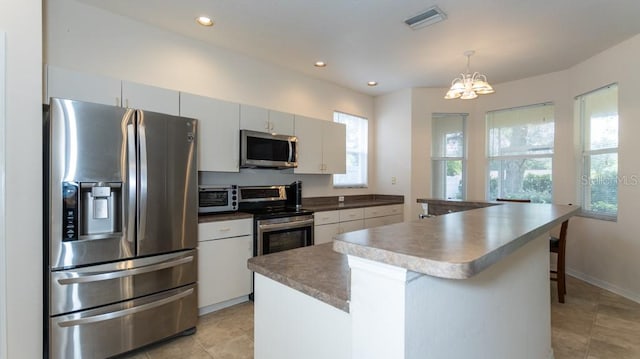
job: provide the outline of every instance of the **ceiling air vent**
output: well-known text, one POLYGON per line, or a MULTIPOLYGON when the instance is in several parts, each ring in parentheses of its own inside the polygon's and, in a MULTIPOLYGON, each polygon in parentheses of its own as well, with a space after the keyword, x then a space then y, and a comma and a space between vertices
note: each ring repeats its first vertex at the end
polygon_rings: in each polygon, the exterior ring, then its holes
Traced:
POLYGON ((404 21, 409 27, 415 30, 444 20, 448 17, 441 9, 436 6, 434 6, 416 15, 409 18, 404 21))

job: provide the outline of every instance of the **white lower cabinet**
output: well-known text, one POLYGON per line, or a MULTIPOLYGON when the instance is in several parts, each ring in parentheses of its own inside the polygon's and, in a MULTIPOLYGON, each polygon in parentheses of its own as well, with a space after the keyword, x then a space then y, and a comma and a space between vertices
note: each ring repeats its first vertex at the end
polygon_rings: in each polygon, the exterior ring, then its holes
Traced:
POLYGON ((321 244, 331 242, 336 235, 362 229, 403 222, 403 205, 399 204, 397 205, 377 206, 373 207, 357 208, 317 212, 315 213, 314 232, 314 244, 321 244))
POLYGON ((199 224, 198 293, 198 305, 201 315, 235 303, 247 300, 247 296, 252 292, 252 274, 247 267, 247 260, 253 256, 253 238, 252 231, 253 223, 252 219, 235 220, 203 223, 199 224))

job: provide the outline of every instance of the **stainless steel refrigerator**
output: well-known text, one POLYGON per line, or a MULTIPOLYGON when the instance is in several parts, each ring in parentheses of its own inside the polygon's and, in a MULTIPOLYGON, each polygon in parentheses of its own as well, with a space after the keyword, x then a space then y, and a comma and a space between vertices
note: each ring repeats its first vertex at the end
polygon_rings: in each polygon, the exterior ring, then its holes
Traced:
POLYGON ((182 333, 193 333, 197 319, 197 173, 196 120, 138 110, 52 98, 44 122, 45 280, 45 358, 107 358, 182 333))

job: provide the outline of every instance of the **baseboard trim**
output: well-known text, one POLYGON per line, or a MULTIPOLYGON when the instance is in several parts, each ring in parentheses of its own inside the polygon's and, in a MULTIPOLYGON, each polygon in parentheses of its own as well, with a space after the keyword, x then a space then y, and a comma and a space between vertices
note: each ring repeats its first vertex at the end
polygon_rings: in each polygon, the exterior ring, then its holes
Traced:
POLYGON ((236 298, 204 307, 199 308, 199 317, 213 312, 218 311, 231 306, 245 302, 249 301, 249 296, 242 296, 237 298, 236 298))
POLYGON ((566 270, 567 274, 591 284, 619 295, 635 302, 640 303, 640 293, 635 293, 619 287, 606 281, 599 279, 578 271, 568 268, 566 270))

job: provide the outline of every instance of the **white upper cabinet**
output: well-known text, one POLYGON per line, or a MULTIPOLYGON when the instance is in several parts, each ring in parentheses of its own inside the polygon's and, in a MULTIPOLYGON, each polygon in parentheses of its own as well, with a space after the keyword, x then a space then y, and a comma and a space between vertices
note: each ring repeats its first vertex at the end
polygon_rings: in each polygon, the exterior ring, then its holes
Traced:
POLYGON ((47 65, 45 78, 46 84, 45 97, 42 102, 48 104, 51 97, 70 99, 81 101, 103 104, 117 106, 121 106, 121 80, 99 75, 78 72, 61 68, 55 66, 47 65))
POLYGON ((278 134, 287 135, 294 135, 294 115, 289 113, 279 112, 280 111, 269 110, 269 120, 270 132, 278 134))
POLYGON ((343 124, 326 121, 300 116, 295 116, 295 134, 298 139, 298 166, 294 171, 295 173, 314 174, 325 174, 346 173, 346 126, 343 124))
POLYGON ((298 139, 298 167, 294 169, 294 173, 317 174, 323 173, 323 156, 322 152, 323 144, 322 136, 323 126, 323 121, 301 116, 295 116, 295 134, 298 139))
POLYGON ((178 116, 180 111, 179 110, 180 105, 179 92, 172 90, 137 83, 126 81, 122 81, 122 107, 140 109, 155 112, 178 116))
POLYGON ((267 109, 248 105, 240 104, 240 129, 246 129, 261 132, 269 132, 269 113, 267 109))
POLYGON ((270 110, 264 108, 242 104, 240 107, 240 128, 261 132, 273 133, 285 135, 294 135, 294 115, 292 114, 270 110))
POLYGON ((324 121, 323 132, 323 160, 325 173, 340 174, 346 173, 346 125, 329 121, 324 121))
POLYGON ((198 119, 198 171, 239 172, 239 139, 240 105, 238 104, 201 96, 185 93, 180 93, 180 115, 198 119))
POLYGON ((179 116, 179 92, 172 90, 121 80, 105 76, 89 74, 47 65, 46 78, 46 87, 44 103, 49 103, 49 98, 54 97, 118 106, 140 109, 179 116))

